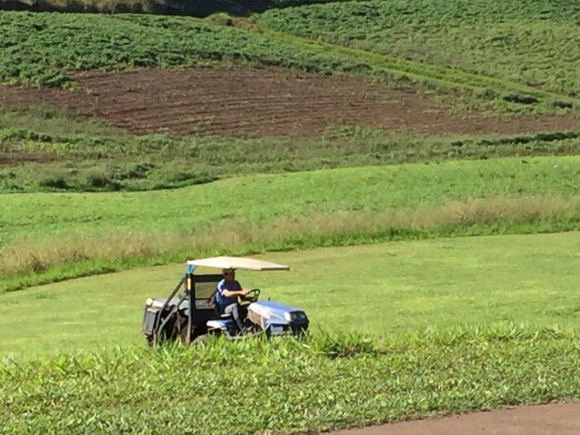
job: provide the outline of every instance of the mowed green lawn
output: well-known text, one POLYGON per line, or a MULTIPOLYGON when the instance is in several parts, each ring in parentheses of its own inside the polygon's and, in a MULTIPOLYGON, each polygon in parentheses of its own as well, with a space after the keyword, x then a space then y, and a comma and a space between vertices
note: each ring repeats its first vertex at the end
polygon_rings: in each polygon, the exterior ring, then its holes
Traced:
MULTIPOLYGON (((263 297, 298 306, 308 312, 313 330, 348 330, 381 335, 411 331, 431 326, 443 328, 466 323, 486 324, 503 321, 525 322, 536 325, 580 326, 580 232, 552 234, 461 238, 406 242, 344 248, 330 248, 288 253, 279 252, 257 257, 287 264, 292 268, 289 272, 239 272, 238 277, 245 287, 261 287, 263 297)), ((184 270, 183 265, 177 264, 80 279, 0 295, 0 354, 31 355, 52 352, 134 345, 146 346, 140 330, 143 306, 147 296, 165 297, 176 284, 184 270)))

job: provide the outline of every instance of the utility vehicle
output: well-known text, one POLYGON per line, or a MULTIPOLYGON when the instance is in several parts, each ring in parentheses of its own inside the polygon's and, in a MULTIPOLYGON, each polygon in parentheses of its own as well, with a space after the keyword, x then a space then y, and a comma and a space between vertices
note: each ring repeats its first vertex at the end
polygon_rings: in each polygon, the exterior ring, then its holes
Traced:
POLYGON ((280 335, 302 335, 308 330, 309 320, 305 312, 298 308, 271 301, 259 301, 260 289, 252 289, 250 293, 238 302, 247 307, 249 328, 241 332, 231 315, 220 313, 216 306, 215 295, 219 281, 223 279, 222 273, 206 274, 195 274, 197 267, 202 266, 221 269, 264 271, 290 270, 288 266, 247 258, 221 256, 187 261, 185 274, 167 298, 150 298, 146 301, 143 318, 142 329, 149 344, 179 340, 187 344, 199 341, 205 341, 210 334, 222 335, 230 339, 235 339, 264 334, 268 337, 280 335))

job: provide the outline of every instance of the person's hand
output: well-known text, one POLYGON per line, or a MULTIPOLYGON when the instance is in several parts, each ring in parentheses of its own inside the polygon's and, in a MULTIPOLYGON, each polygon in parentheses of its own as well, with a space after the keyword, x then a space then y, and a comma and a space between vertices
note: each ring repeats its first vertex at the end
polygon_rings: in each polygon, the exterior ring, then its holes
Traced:
POLYGON ((247 296, 250 292, 250 290, 245 289, 241 291, 243 296, 247 296))

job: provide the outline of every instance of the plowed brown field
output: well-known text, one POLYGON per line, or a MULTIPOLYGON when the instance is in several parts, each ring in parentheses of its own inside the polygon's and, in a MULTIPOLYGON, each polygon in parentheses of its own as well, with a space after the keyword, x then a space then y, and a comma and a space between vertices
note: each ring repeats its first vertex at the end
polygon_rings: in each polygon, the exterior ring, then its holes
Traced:
POLYGON ((451 116, 448 109, 434 99, 418 93, 412 89, 398 90, 349 77, 325 77, 279 69, 220 68, 215 69, 147 70, 116 73, 93 72, 77 77, 77 82, 82 89, 73 91, 23 88, 0 85, 0 106, 13 108, 34 106, 42 103, 55 109, 75 112, 82 115, 104 117, 120 127, 136 134, 159 133, 183 134, 196 132, 204 134, 238 137, 318 137, 331 125, 356 125, 392 130, 439 134, 451 133, 484 134, 494 133, 513 134, 535 131, 554 131, 580 128, 580 119, 566 116, 521 116, 515 117, 451 116))

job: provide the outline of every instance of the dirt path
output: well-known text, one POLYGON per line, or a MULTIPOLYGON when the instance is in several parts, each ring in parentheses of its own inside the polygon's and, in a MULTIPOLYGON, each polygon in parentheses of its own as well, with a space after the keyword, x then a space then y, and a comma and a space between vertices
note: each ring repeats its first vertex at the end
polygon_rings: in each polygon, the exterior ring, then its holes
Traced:
POLYGON ((50 89, 37 89, 0 85, 0 106, 11 108, 32 107, 43 104, 58 110, 72 111, 82 115, 106 118, 119 127, 137 134, 168 132, 174 134, 198 133, 223 136, 252 138, 263 137, 317 138, 329 127, 339 125, 356 125, 387 130, 434 134, 454 133, 459 134, 517 134, 534 131, 558 131, 580 128, 580 119, 568 116, 504 116, 486 117, 472 113, 452 116, 447 108, 433 97, 419 94, 413 88, 395 89, 350 77, 328 77, 276 68, 259 69, 241 68, 194 69, 129 71, 117 73, 91 72, 79 76, 76 81, 84 90, 73 91, 50 89))
POLYGON ((489 435, 580 435, 580 402, 573 403, 526 406, 521 407, 432 419, 413 421, 342 431, 333 432, 333 435, 421 435, 425 434, 434 435, 466 435, 470 434, 489 435))

